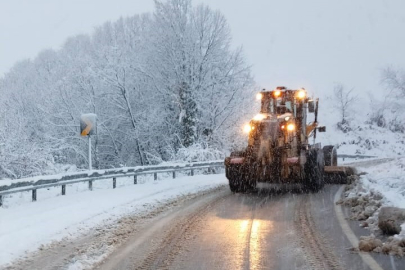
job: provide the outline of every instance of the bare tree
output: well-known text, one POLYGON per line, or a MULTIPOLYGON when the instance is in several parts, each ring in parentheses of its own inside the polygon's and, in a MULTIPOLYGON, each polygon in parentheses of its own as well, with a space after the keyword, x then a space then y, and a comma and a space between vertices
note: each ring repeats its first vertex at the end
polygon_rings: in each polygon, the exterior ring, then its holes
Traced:
POLYGON ((340 120, 337 124, 338 128, 345 132, 350 130, 349 124, 350 116, 350 115, 353 111, 355 103, 358 97, 354 93, 354 88, 347 90, 345 88, 342 84, 337 84, 334 88, 334 93, 333 97, 334 103, 333 107, 339 112, 340 116, 340 120))
POLYGON ((402 100, 405 95, 405 73, 401 70, 396 70, 391 67, 388 67, 384 69, 383 68, 382 73, 381 80, 382 84, 386 86, 389 90, 391 90, 390 94, 391 94, 397 98, 400 97, 402 100))
POLYGON ((405 122, 404 118, 405 110, 405 72, 399 69, 395 69, 391 67, 387 67, 381 71, 381 83, 387 88, 388 92, 385 96, 384 101, 379 108, 381 112, 380 118, 383 118, 389 129, 394 132, 405 132, 405 122))

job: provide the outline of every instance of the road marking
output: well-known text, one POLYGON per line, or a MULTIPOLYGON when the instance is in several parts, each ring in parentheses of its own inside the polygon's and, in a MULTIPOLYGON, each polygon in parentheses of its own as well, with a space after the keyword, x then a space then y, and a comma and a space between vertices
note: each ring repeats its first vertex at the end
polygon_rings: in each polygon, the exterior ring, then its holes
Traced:
MULTIPOLYGON (((344 216, 341 205, 336 204, 336 203, 341 197, 342 191, 343 193, 344 186, 341 186, 334 196, 334 207, 336 215, 344 233, 354 248, 358 248, 358 246, 359 240, 351 229, 349 225, 344 216)), ((379 264, 372 258, 372 256, 367 253, 362 252, 358 252, 363 261, 373 270, 383 270, 379 264)))
POLYGON ((389 255, 390 257, 391 266, 393 270, 396 270, 396 268, 393 257, 392 255, 389 255))

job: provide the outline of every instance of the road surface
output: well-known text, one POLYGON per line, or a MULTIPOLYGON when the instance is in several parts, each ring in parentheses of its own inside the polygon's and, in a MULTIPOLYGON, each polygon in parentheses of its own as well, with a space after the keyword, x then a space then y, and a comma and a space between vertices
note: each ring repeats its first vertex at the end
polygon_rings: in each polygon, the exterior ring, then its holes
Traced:
MULTIPOLYGON (((341 186, 328 184, 321 192, 314 194, 301 192, 293 189, 277 191, 268 187, 249 194, 232 194, 227 186, 175 201, 159 207, 143 217, 128 217, 122 220, 113 233, 109 232, 109 237, 105 237, 105 232, 99 231, 72 242, 60 242, 7 269, 74 269, 89 268, 96 269, 253 269, 283 269, 288 270, 313 269, 317 270, 336 269, 405 269, 405 260, 381 255, 373 255, 375 261, 380 264, 373 268, 356 252, 351 251, 352 245, 343 231, 336 214, 334 199, 341 186), (86 260, 93 254, 102 255, 105 251, 105 257, 96 263, 86 260), (106 246, 117 247, 111 252, 107 252, 106 246)), ((358 227, 357 222, 348 222, 357 235, 368 235, 368 232, 358 227)))

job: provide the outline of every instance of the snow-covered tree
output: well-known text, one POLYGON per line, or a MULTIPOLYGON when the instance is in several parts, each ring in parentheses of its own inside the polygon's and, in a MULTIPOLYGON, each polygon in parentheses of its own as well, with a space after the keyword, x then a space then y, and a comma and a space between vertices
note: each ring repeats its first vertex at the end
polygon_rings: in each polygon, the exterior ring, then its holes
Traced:
POLYGON ((79 118, 82 113, 97 113, 97 135, 93 137, 93 163, 96 168, 106 168, 124 165, 152 164, 178 158, 183 159, 218 157, 218 153, 229 150, 240 135, 241 119, 250 114, 253 81, 241 49, 232 49, 230 30, 223 15, 204 5, 194 6, 190 0, 155 1, 156 7, 154 14, 137 15, 101 25, 90 35, 81 35, 69 38, 59 51, 47 50, 40 53, 36 59, 19 63, 0 80, 0 122, 0 177, 17 177, 43 173, 56 164, 73 164, 80 168, 87 168, 87 140, 79 136, 79 118))

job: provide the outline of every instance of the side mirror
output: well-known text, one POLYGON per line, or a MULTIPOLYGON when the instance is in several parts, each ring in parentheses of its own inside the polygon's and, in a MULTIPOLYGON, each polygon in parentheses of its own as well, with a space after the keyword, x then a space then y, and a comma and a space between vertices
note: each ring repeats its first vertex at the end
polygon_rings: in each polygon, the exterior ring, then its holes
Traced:
POLYGON ((314 100, 309 100, 308 103, 308 110, 310 113, 314 113, 315 111, 315 104, 314 100))
POLYGON ((319 132, 326 132, 326 126, 321 126, 317 128, 319 132))

